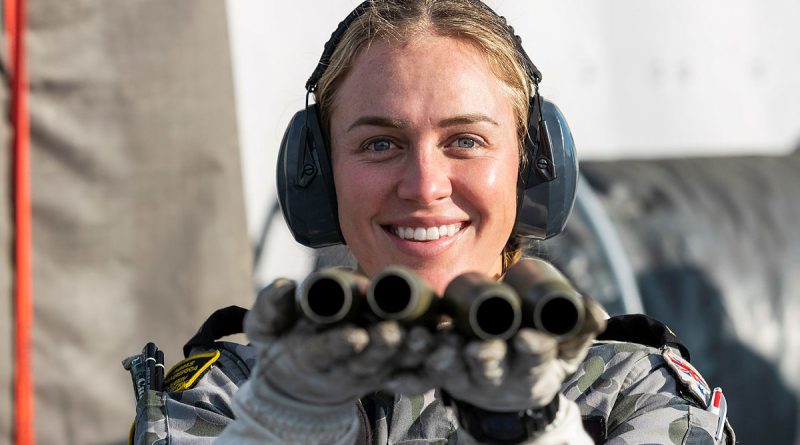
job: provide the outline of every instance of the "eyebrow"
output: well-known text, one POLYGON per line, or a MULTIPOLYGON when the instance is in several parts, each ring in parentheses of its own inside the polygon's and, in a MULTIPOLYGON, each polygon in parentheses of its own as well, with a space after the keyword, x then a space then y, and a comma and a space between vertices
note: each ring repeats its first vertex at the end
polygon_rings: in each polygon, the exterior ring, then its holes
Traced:
MULTIPOLYGON (((348 132, 359 126, 374 126, 401 129, 408 126, 408 122, 404 120, 394 118, 378 116, 361 116, 348 128, 348 132)), ((438 122, 437 126, 441 128, 482 122, 489 123, 495 126, 499 125, 495 120, 488 116, 480 113, 464 114, 444 119, 438 122)))
POLYGON ((495 126, 499 125, 495 120, 488 116, 483 114, 477 113, 467 114, 444 119, 438 122, 438 127, 445 127, 469 124, 482 122, 489 123, 495 126))
POLYGON ((359 126, 373 126, 394 128, 399 129, 407 127, 408 123, 404 120, 386 117, 376 116, 363 116, 359 118, 348 128, 348 132, 359 126))

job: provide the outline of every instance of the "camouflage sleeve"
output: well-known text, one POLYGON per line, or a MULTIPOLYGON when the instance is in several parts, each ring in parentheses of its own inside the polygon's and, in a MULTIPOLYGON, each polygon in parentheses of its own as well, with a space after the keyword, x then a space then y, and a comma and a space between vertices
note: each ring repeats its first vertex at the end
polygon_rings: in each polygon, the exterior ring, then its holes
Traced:
POLYGON ((195 354, 173 366, 165 379, 165 391, 149 391, 137 403, 136 416, 129 443, 136 445, 192 445, 211 444, 223 430, 233 419, 231 404, 232 396, 247 377, 252 363, 247 357, 249 352, 247 347, 226 343, 216 350, 202 352, 195 354))
POLYGON ((576 401, 581 410, 584 425, 598 443, 621 445, 649 443, 670 444, 734 444, 735 438, 729 424, 708 408, 710 391, 702 378, 686 361, 682 363, 691 379, 680 375, 682 370, 670 365, 671 348, 656 349, 629 343, 610 342, 594 346, 579 370, 564 386, 564 395, 576 401))

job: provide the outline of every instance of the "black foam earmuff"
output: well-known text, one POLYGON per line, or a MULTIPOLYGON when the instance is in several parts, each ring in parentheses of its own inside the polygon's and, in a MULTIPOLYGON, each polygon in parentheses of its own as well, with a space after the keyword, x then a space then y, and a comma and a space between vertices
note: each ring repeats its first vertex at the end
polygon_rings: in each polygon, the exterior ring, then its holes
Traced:
MULTIPOLYGON (((514 34, 512 27, 508 26, 521 59, 534 87, 534 94, 531 99, 525 148, 527 163, 519 178, 517 220, 513 235, 545 240, 563 231, 574 203, 578 174, 578 166, 573 139, 565 118, 554 104, 541 98, 537 89, 542 76, 521 46, 521 39, 514 34)), ((299 243, 314 248, 344 243, 339 225, 335 187, 330 159, 330 147, 321 124, 317 104, 312 104, 295 114, 287 128, 280 146, 277 170, 277 187, 281 209, 291 233, 299 243)), ((319 63, 306 85, 308 95, 314 91, 339 41, 349 25, 366 11, 370 2, 366 1, 353 10, 339 25, 327 43, 319 63)))
POLYGON ((294 115, 284 134, 279 151, 277 167, 277 190, 281 209, 288 226, 296 241, 306 246, 315 248, 344 243, 339 226, 336 196, 331 167, 329 145, 320 124, 318 105, 312 104, 294 115))
POLYGON ((549 101, 543 99, 537 94, 531 101, 531 110, 537 109, 537 113, 529 112, 528 131, 526 139, 526 147, 527 160, 525 168, 521 173, 522 183, 519 188, 517 219, 513 235, 543 240, 559 234, 564 228, 574 205, 578 176, 578 162, 573 139, 568 125, 563 115, 556 105, 549 101))

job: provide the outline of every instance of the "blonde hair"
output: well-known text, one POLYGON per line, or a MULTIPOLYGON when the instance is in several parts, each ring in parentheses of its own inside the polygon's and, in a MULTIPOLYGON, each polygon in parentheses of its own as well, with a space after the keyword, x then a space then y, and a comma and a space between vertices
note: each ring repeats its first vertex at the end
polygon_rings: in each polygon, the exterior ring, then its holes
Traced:
MULTIPOLYGON (((523 147, 527 131, 530 98, 533 92, 533 85, 525 66, 524 57, 518 50, 513 33, 505 21, 477 0, 371 0, 363 13, 352 22, 341 37, 314 92, 324 130, 329 135, 330 117, 335 107, 338 89, 350 70, 355 59, 376 40, 392 43, 402 44, 426 33, 430 33, 462 40, 474 46, 484 55, 491 71, 504 85, 512 104, 517 122, 520 159, 520 172, 524 171, 524 166, 527 161, 523 147)), ((520 255, 519 243, 512 236, 503 250, 503 270, 516 261, 520 255)))
POLYGON ((506 87, 516 115, 520 146, 520 152, 527 130, 529 100, 532 94, 532 85, 514 41, 514 37, 503 19, 476 0, 372 0, 364 13, 353 21, 339 41, 319 82, 315 92, 315 99, 320 109, 323 126, 327 131, 335 104, 338 87, 349 72, 354 60, 376 39, 397 44, 407 42, 425 33, 431 33, 463 40, 473 45, 484 55, 492 72, 506 87))

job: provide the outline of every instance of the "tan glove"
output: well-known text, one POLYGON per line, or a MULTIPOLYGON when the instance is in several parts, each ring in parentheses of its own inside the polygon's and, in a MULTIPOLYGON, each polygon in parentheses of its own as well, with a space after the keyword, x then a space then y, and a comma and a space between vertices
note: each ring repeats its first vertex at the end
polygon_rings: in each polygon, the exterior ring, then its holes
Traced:
POLYGON ((605 328, 605 313, 600 305, 592 299, 587 297, 585 322, 581 331, 566 341, 559 342, 554 336, 524 327, 508 342, 500 340, 466 341, 451 332, 442 333, 437 350, 431 354, 426 364, 431 374, 437 376, 436 382, 455 399, 492 411, 511 412, 545 406, 555 398, 566 378, 575 372, 586 355, 594 339, 605 328))
POLYGON ((251 445, 266 443, 346 445, 355 442, 359 429, 356 399, 380 388, 394 371, 396 363, 411 360, 407 353, 414 348, 404 342, 405 332, 396 322, 381 322, 366 329, 351 325, 341 325, 324 330, 297 315, 295 303, 295 283, 288 280, 278 280, 260 293, 245 321, 245 330, 257 352, 257 363, 249 379, 234 396, 233 408, 236 419, 215 442, 219 444, 251 445))
POLYGON ((323 330, 306 319, 294 316, 295 320, 287 323, 287 313, 291 313, 294 302, 295 283, 287 280, 278 280, 266 291, 261 293, 245 321, 245 332, 256 348, 258 356, 255 377, 265 382, 273 389, 297 401, 323 405, 336 405, 355 400, 365 394, 380 388, 394 368, 394 364, 403 344, 405 332, 396 322, 386 321, 375 324, 366 329, 349 324, 339 325, 323 330))

